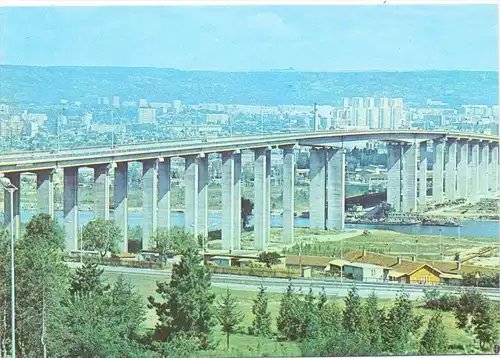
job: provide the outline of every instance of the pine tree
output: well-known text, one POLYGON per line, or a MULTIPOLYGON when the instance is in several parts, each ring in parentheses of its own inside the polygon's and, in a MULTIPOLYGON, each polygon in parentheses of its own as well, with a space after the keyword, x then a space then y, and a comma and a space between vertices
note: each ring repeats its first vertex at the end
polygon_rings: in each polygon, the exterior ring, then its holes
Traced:
POLYGON ((82 267, 77 268, 75 274, 72 275, 71 282, 70 292, 72 295, 79 294, 77 295, 97 294, 101 295, 108 291, 111 285, 103 284, 101 280, 101 276, 104 270, 99 268, 97 264, 92 262, 88 262, 84 263, 82 267))
POLYGON ((322 289, 319 295, 318 296, 318 301, 317 306, 320 311, 324 308, 327 303, 328 300, 327 299, 326 292, 324 287, 322 287, 322 289))
POLYGON ((161 295, 162 299, 158 300, 151 296, 148 299, 150 309, 155 309, 158 319, 155 331, 155 339, 161 341, 167 341, 171 335, 183 332, 190 336, 196 337, 200 343, 200 349, 207 349, 211 344, 211 338, 212 328, 216 323, 213 306, 215 295, 210 292, 211 276, 209 269, 205 266, 200 265, 202 258, 198 253, 198 249, 190 246, 183 251, 181 262, 174 265, 170 282, 157 282, 157 293, 161 295))
POLYGON ((227 349, 229 349, 230 339, 230 335, 236 331, 237 327, 242 321, 244 317, 243 313, 241 311, 237 311, 237 300, 230 293, 228 288, 225 295, 221 296, 218 302, 218 313, 217 317, 221 326, 221 330, 226 334, 226 341, 227 349))
POLYGON ((364 328, 363 309, 362 310, 361 300, 358 293, 357 288, 354 286, 349 290, 348 295, 345 299, 345 308, 343 312, 343 326, 346 332, 357 333, 361 332, 364 328))
POLYGON ((472 324, 474 327, 474 332, 479 341, 481 349, 485 350, 490 348, 495 344, 500 342, 499 312, 493 307, 493 304, 488 297, 483 296, 484 298, 482 303, 475 312, 472 318, 472 324))
POLYGON ((265 292, 266 290, 261 283, 257 297, 254 299, 254 303, 252 308, 252 312, 254 315, 254 319, 252 323, 251 327, 249 327, 249 334, 257 336, 269 336, 271 332, 271 315, 267 308, 268 304, 268 300, 265 292))
POLYGON ((294 291, 293 284, 290 282, 284 294, 282 295, 280 305, 278 316, 276 320, 278 332, 284 337, 289 340, 293 340, 297 339, 299 326, 300 322, 298 319, 299 302, 297 293, 294 291))
POLYGON ((397 295, 394 306, 390 310, 384 323, 383 340, 385 350, 392 354, 406 354, 412 345, 414 336, 422 324, 422 316, 417 315, 414 313, 412 304, 407 293, 403 291, 397 295))
POLYGON ((432 355, 445 354, 447 346, 447 338, 444 330, 444 326, 441 313, 438 312, 432 316, 428 323, 427 329, 421 339, 420 344, 419 353, 423 355, 432 355))
POLYGON ((383 314, 382 310, 378 306, 377 296, 373 290, 367 300, 363 308, 366 326, 366 334, 374 352, 378 352, 381 350, 382 340, 382 333, 381 329, 383 314))

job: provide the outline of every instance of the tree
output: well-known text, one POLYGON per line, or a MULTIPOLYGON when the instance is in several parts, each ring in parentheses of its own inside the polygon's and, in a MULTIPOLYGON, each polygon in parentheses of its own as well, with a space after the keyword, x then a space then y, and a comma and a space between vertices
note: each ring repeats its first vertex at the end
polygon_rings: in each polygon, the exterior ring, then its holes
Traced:
POLYGON ((266 336, 270 335, 271 331, 271 315, 267 308, 268 304, 268 300, 265 292, 266 290, 261 283, 257 297, 253 301, 252 312, 254 316, 254 319, 251 326, 249 328, 249 334, 257 336, 266 336))
POLYGON ((427 329, 421 339, 420 344, 419 353, 423 355, 440 355, 446 353, 447 345, 447 338, 444 330, 444 326, 441 313, 437 311, 431 318, 428 323, 427 329))
POLYGON ((83 248, 87 250, 98 251, 102 258, 109 253, 115 253, 119 251, 118 246, 121 239, 121 230, 115 225, 113 221, 97 218, 87 223, 83 229, 82 236, 83 248))
POLYGON ((348 295, 345 299, 345 308, 343 312, 343 326, 346 331, 351 333, 363 331, 365 324, 363 317, 363 310, 361 304, 361 300, 358 293, 356 286, 352 286, 348 293, 348 295))
POLYGON ((367 300, 363 306, 364 318, 366 325, 366 334, 369 341, 372 347, 373 351, 380 352, 382 345, 382 334, 381 327, 383 320, 384 315, 383 310, 379 309, 378 304, 377 297, 374 291, 372 291, 367 300))
POLYGON ((289 340, 293 340, 298 339, 299 323, 297 315, 299 307, 299 301, 296 293, 291 282, 290 282, 284 294, 282 295, 280 305, 279 311, 277 319, 277 328, 279 333, 284 337, 289 340))
POLYGON ((221 296, 218 302, 218 312, 217 317, 221 326, 221 330, 226 334, 226 345, 229 350, 230 334, 234 333, 238 326, 242 321, 244 317, 243 313, 241 311, 237 311, 237 301, 230 293, 228 288, 225 295, 221 296))
POLYGON ((384 319, 383 336, 384 349, 392 354, 400 355, 407 353, 413 343, 413 339, 422 324, 422 316, 418 315, 414 313, 412 304, 407 293, 403 291, 400 291, 397 296, 394 304, 389 311, 385 320, 384 319))
POLYGON ((252 214, 254 208, 254 204, 250 199, 243 197, 241 199, 241 217, 243 229, 247 227, 249 220, 249 218, 252 214))
POLYGON ((178 228, 174 228, 167 231, 157 231, 153 237, 151 250, 159 254, 159 257, 162 264, 166 263, 168 258, 180 253, 190 248, 197 248, 198 244, 193 234, 190 233, 178 228))
POLYGON ((215 295, 210 292, 211 276, 209 269, 201 264, 202 258, 195 247, 188 247, 182 254, 181 262, 174 265, 170 282, 157 282, 157 293, 161 295, 161 299, 156 299, 152 296, 148 297, 149 309, 155 309, 158 319, 155 330, 154 339, 161 341, 167 341, 177 334, 182 332, 199 340, 199 348, 204 349, 210 346, 210 341, 212 328, 215 324, 213 306, 215 295))
POLYGON ((25 236, 31 240, 26 240, 25 244, 34 245, 38 247, 45 245, 53 250, 64 249, 65 244, 64 239, 64 235, 61 228, 57 225, 56 220, 46 213, 42 213, 36 215, 31 218, 26 227, 26 231, 25 236))
POLYGON ((281 255, 277 252, 262 252, 259 254, 258 261, 264 263, 265 263, 266 267, 270 269, 271 269, 273 265, 278 265, 281 261, 280 262, 281 255))
POLYGON ((89 262, 85 262, 81 267, 77 268, 75 273, 71 277, 70 288, 70 292, 72 296, 79 295, 85 295, 94 294, 101 295, 109 290, 110 286, 102 283, 101 276, 104 270, 105 269, 100 269, 96 263, 89 262))

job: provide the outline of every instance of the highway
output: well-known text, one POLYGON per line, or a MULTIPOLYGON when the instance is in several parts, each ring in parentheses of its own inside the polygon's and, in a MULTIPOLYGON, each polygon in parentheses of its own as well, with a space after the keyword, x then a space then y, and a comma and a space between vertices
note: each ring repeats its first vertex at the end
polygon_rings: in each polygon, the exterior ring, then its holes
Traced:
POLYGON ((41 152, 28 152, 5 154, 0 159, 0 172, 14 172, 33 171, 45 169, 102 164, 110 164, 116 162, 126 162, 160 158, 193 155, 197 155, 201 153, 212 153, 270 147, 268 148, 299 145, 311 146, 338 145, 350 141, 377 140, 395 140, 411 142, 426 141, 441 138, 464 138, 499 142, 498 136, 487 135, 474 133, 454 133, 443 131, 406 130, 336 131, 315 131, 300 133, 283 133, 248 136, 188 140, 147 143, 121 146, 114 148, 107 147, 78 149, 61 151, 57 153, 45 151, 41 152))
MULTIPOLYGON (((265 278, 250 276, 245 276, 221 274, 213 274, 212 279, 212 286, 222 288, 226 288, 242 290, 255 290, 262 284, 266 287, 268 292, 281 293, 285 290, 289 283, 289 279, 271 278, 265 278)), ((379 298, 394 298, 402 287, 408 293, 411 299, 418 299, 423 297, 423 290, 436 287, 434 286, 401 284, 373 283, 366 283, 356 282, 356 287, 358 288, 360 296, 365 298, 369 296, 374 290, 379 298)), ((339 297, 345 297, 348 291, 352 286, 352 282, 345 282, 341 283, 332 279, 320 278, 298 278, 291 281, 296 288, 301 288, 306 292, 311 286, 314 293, 320 292, 324 286, 327 296, 332 298, 339 297)), ((106 272, 113 273, 122 273, 128 276, 137 276, 153 278, 158 280, 169 279, 171 274, 171 270, 162 270, 109 266, 101 266, 106 272)), ((495 301, 500 301, 500 291, 495 288, 479 288, 480 291, 484 293, 491 299, 495 301)), ((438 286, 439 290, 443 292, 459 292, 461 288, 450 286, 438 286)), ((68 262, 69 267, 74 268, 81 266, 81 264, 76 262, 68 262)))

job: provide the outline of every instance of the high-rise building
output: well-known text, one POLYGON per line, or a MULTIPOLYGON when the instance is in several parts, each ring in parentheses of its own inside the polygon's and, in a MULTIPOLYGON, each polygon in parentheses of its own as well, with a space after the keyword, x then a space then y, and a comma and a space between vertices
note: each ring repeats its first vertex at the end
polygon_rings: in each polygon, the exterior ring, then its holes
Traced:
POLYGON ((113 103, 112 101, 113 107, 119 108, 117 107, 120 107, 120 100, 118 96, 114 96, 113 99, 113 103))
POLYGON ((154 123, 156 123, 156 112, 154 108, 148 108, 140 107, 138 110, 138 114, 139 124, 154 123))
POLYGON ((362 97, 354 97, 353 100, 353 107, 364 107, 364 102, 362 97))
POLYGON ((387 106, 385 106, 380 108, 379 117, 379 128, 382 129, 390 129, 391 125, 391 108, 387 106))
POLYGON ((403 118, 403 112, 401 107, 391 107, 390 110, 390 129, 398 129, 401 125, 403 118))
POLYGON ((379 99, 379 106, 380 108, 385 107, 389 107, 389 98, 383 97, 379 99))
POLYGON ((173 110, 176 114, 180 113, 182 108, 182 104, 180 100, 175 100, 172 102, 172 106, 173 110))
POLYGON ((376 107, 375 106, 375 98, 371 97, 366 97, 364 100, 365 107, 370 108, 376 107))
POLYGON ((343 107, 349 107, 349 105, 350 101, 348 97, 344 97, 343 100, 343 107))
POLYGON ((144 107, 144 108, 149 106, 148 101, 147 99, 139 99, 139 107, 144 107))
POLYGON ((378 129, 380 128, 379 117, 379 108, 373 107, 367 109, 367 125, 372 129, 378 129))
POLYGON ((367 112, 366 108, 362 107, 353 107, 353 123, 351 123, 355 126, 366 126, 367 124, 367 112))
MULTIPOLYGON (((109 98, 107 97, 97 97, 97 104, 100 105, 109 105, 109 98)), ((66 100, 61 100, 61 103, 64 103, 62 102, 66 100)), ((68 101, 64 102, 65 103, 68 101)))

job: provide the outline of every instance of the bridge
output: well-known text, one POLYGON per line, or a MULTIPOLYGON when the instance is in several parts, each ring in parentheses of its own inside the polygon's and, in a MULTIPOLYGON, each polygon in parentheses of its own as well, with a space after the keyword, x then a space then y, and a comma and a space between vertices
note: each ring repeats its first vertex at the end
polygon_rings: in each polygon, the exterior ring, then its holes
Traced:
MULTIPOLYGON (((110 174, 114 175, 113 199, 115 221, 122 231, 122 251, 127 252, 128 207, 127 203, 128 163, 137 161, 143 163, 143 248, 149 248, 151 238, 157 229, 169 229, 171 225, 170 194, 171 182, 171 157, 185 158, 184 184, 185 188, 185 229, 197 234, 208 236, 208 153, 218 153, 222 158, 222 245, 224 249, 240 250, 241 236, 241 151, 254 152, 254 232, 256 249, 264 249, 270 238, 270 149, 278 148, 283 150, 283 242, 293 242, 295 152, 298 147, 310 147, 310 227, 314 229, 344 229, 345 142, 370 141, 386 141, 388 150, 388 168, 387 201, 399 212, 413 212, 426 203, 426 186, 418 183, 426 183, 428 155, 433 155, 432 178, 432 202, 439 202, 461 198, 476 202, 481 196, 495 196, 498 192, 498 153, 499 137, 474 133, 412 130, 373 130, 368 131, 332 131, 271 134, 267 135, 159 142, 115 147, 87 148, 54 152, 21 152, 3 155, 0 159, 0 172, 20 189, 20 174, 29 172, 37 174, 37 189, 38 211, 54 215, 53 175, 55 169, 63 168, 64 228, 67 250, 78 249, 78 168, 91 166, 94 170, 95 211, 96 217, 109 218, 110 174)), ((20 191, 15 191, 12 203, 8 194, 4 200, 4 210, 8 213, 12 205, 17 236, 20 229, 20 191)), ((6 224, 10 224, 10 215, 5 215, 6 224)))

